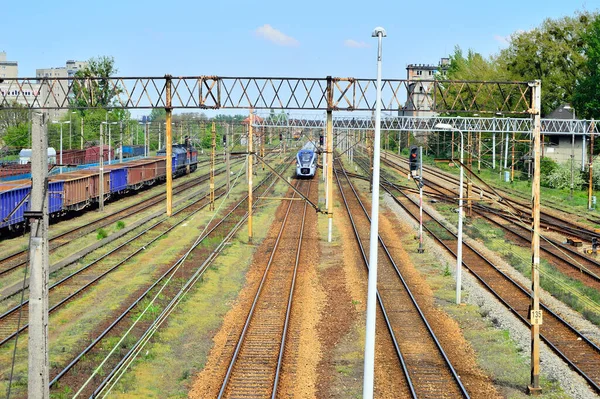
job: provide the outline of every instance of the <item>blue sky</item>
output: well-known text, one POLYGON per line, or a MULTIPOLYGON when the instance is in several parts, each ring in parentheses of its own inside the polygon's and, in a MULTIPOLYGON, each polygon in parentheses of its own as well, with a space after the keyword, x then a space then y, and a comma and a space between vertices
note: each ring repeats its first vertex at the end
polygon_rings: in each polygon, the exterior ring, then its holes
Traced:
POLYGON ((477 0, 451 1, 355 1, 335 2, 307 0, 301 1, 173 1, 169 2, 113 0, 90 2, 63 0, 56 8, 49 8, 46 1, 34 0, 26 4, 7 0, 2 7, 2 35, 0 39, 0 50, 8 52, 8 59, 18 61, 20 77, 34 76, 36 68, 62 66, 67 59, 85 60, 98 55, 114 55, 120 76, 162 76, 167 73, 177 76, 188 75, 324 77, 328 75, 367 78, 376 75, 376 39, 370 37, 373 27, 384 26, 388 34, 383 46, 383 77, 405 79, 407 63, 437 63, 440 57, 448 55, 456 45, 490 55, 506 45, 503 38, 518 30, 527 30, 539 25, 544 19, 572 15, 578 10, 599 10, 600 0, 515 0, 493 1, 477 0))

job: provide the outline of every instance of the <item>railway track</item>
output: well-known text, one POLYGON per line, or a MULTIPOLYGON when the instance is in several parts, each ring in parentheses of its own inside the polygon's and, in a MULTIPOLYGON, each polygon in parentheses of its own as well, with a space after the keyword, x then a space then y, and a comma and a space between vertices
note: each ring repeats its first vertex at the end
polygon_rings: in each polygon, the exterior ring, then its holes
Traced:
MULTIPOLYGON (((263 398, 277 398, 277 391, 283 358, 289 320, 292 308, 294 287, 302 249, 304 229, 308 204, 304 201, 290 200, 261 281, 259 285, 221 386, 218 398, 238 398, 242 397, 263 398), (289 261, 295 257, 294 263, 289 261)), ((311 181, 300 181, 297 187, 307 197, 311 196, 311 181)), ((293 192, 292 198, 296 198, 297 193, 293 192)))
MULTIPOLYGON (((402 390, 402 397, 425 398, 468 398, 469 395, 444 351, 389 251, 383 239, 379 234, 378 239, 378 285, 377 298, 395 347, 400 366, 403 371, 405 380, 398 389, 402 390)), ((364 264, 368 269, 368 261, 365 249, 369 247, 370 227, 370 217, 358 193, 353 186, 350 179, 341 168, 334 168, 337 184, 361 251, 364 264)))
MULTIPOLYGON (((574 369, 581 377, 585 379, 593 390, 600 394, 600 348, 592 342, 582 333, 569 324, 543 303, 539 305, 544 312, 544 321, 540 329, 540 337, 551 349, 555 353, 574 369)), ((531 300, 530 290, 509 277, 471 246, 463 242, 462 254, 463 264, 480 283, 509 309, 519 320, 529 327, 528 313, 531 300)), ((423 228, 453 256, 456 257, 457 236, 440 221, 424 210, 423 215, 423 228)), ((400 206, 417 221, 419 220, 419 207, 417 201, 412 199, 400 188, 390 181, 382 180, 382 188, 391 195, 400 206)))
MULTIPOLYGON (((111 389, 125 371, 127 365, 134 360, 140 350, 160 324, 164 323, 168 314, 172 311, 183 295, 191 288, 233 236, 243 225, 247 217, 247 196, 243 196, 222 218, 213 220, 188 251, 172 265, 156 271, 160 276, 125 303, 118 309, 111 311, 113 321, 108 320, 106 329, 84 342, 92 342, 86 347, 67 364, 55 365, 51 371, 50 393, 59 393, 62 386, 69 386, 78 396, 103 397, 109 394, 111 389), (88 377, 84 382, 79 375, 88 377), (146 314, 151 306, 152 314, 146 314), (193 262, 187 258, 193 256, 193 262), (185 263, 187 267, 180 267, 185 263)), ((269 176, 255 186, 254 195, 261 196, 270 190, 274 183, 273 175, 269 176)), ((261 203, 258 198, 255 204, 261 203)))
MULTIPOLYGON (((140 202, 106 215, 101 218, 74 228, 53 237, 49 240, 49 250, 54 251, 70 243, 75 239, 95 231, 96 229, 104 227, 135 213, 163 202, 167 194, 163 192, 154 195, 140 202)), ((0 259, 0 277, 16 271, 17 272, 28 262, 29 250, 23 250, 4 257, 0 259)), ((210 179, 208 174, 177 185, 173 189, 173 194, 176 195, 210 179)), ((217 174, 224 173, 224 168, 217 170, 217 174)))
MULTIPOLYGON (((171 218, 164 217, 159 220, 112 250, 51 285, 48 289, 49 295, 49 314, 61 309, 77 297, 82 295, 94 285, 122 267, 125 263, 134 259, 151 245, 204 208, 209 204, 209 193, 198 194, 198 198, 191 203, 186 205, 175 211, 171 218)), ((20 320, 28 320, 29 314, 28 299, 21 304, 13 307, 0 316, 0 348, 28 328, 28 324, 23 324, 20 320)), ((224 193, 223 185, 217 189, 216 197, 221 197, 224 193)))
MULTIPOLYGON (((594 230, 572 221, 573 215, 566 214, 561 210, 552 210, 563 215, 559 217, 541 209, 541 228, 554 231, 563 234, 567 237, 571 237, 590 242, 592 237, 600 238, 600 232, 594 230)), ((531 202, 513 198, 516 193, 507 193, 502 190, 488 186, 487 189, 478 190, 471 195, 475 196, 483 193, 482 199, 488 201, 492 204, 499 201, 504 204, 503 213, 526 223, 531 223, 531 202)), ((424 181, 426 185, 423 194, 428 194, 433 198, 444 200, 445 195, 451 202, 458 192, 458 177, 424 165, 424 181), (440 180, 447 184, 440 185, 440 180)), ((401 170, 403 174, 408 173, 407 161, 403 158, 393 154, 387 159, 381 159, 386 166, 401 170)))

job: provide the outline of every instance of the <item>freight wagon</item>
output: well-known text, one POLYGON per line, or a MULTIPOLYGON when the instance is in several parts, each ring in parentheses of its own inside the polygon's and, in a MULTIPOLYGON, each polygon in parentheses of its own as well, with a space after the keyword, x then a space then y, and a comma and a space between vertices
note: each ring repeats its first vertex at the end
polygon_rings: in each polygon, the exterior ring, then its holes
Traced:
MULTIPOLYGON (((49 211, 52 218, 60 216, 70 211, 79 211, 98 203, 100 192, 100 183, 99 168, 81 170, 49 176, 49 211)), ((107 200, 119 194, 138 190, 166 179, 166 162, 165 157, 156 156, 139 160, 104 166, 103 178, 104 190, 104 199, 107 200)), ((31 180, 15 180, 8 182, 0 182, 0 236, 3 230, 15 230, 27 224, 22 215, 29 206, 29 195, 31 188, 31 180)), ((190 164, 190 170, 196 170, 197 154, 195 149, 191 147, 179 146, 171 161, 176 163, 177 169, 185 171, 190 164)), ((105 146, 105 154, 108 154, 108 146, 105 146)), ((97 146, 95 155, 99 154, 97 146)), ((183 173, 173 173, 178 175, 183 173)))
MULTIPOLYGON (((81 150, 74 149, 70 150, 62 150, 62 164, 80 165, 86 163, 86 150, 81 150)), ((59 151, 56 157, 57 159, 57 163, 61 163, 61 151, 59 151)))
MULTIPOLYGON (((29 210, 31 185, 29 180, 20 180, 12 182, 0 184, 0 228, 6 228, 14 230, 23 226, 25 222, 24 217, 24 212, 29 210)), ((56 180, 49 183, 48 190, 49 212, 51 216, 59 216, 63 209, 63 181, 56 180)))
MULTIPOLYGON (((100 159, 100 146, 93 146, 85 149, 85 163, 99 163, 100 159)), ((114 152, 112 147, 109 152, 109 145, 103 145, 103 159, 105 162, 109 160, 113 159, 114 152)))

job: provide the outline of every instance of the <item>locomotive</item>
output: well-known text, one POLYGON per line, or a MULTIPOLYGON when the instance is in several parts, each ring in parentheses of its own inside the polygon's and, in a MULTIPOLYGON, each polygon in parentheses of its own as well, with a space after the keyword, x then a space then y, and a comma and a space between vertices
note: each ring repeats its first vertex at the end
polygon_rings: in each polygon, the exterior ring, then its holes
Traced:
POLYGON ((316 172, 317 166, 317 162, 318 156, 317 149, 314 143, 310 142, 305 144, 301 150, 297 153, 296 160, 297 161, 296 168, 296 177, 303 177, 310 178, 314 177, 316 172))

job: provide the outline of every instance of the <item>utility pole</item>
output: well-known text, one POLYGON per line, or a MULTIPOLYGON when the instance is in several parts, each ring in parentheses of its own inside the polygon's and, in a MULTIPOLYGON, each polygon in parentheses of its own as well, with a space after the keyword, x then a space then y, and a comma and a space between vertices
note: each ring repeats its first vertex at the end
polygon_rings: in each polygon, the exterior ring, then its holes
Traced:
POLYGON ((209 209, 214 210, 215 208, 214 203, 215 199, 214 184, 215 159, 216 145, 216 131, 215 122, 212 122, 212 139, 211 154, 210 177, 210 205, 209 209))
MULTIPOLYGON (((327 109, 326 133, 327 132, 326 138, 327 152, 327 197, 328 219, 328 242, 332 242, 333 204, 333 132, 332 111, 327 109)), ((328 76, 328 84, 332 79, 328 76)))
POLYGON ((84 144, 84 118, 82 114, 81 119, 81 138, 80 136, 81 142, 80 149, 83 150, 84 144))
POLYGON ((511 184, 514 180, 514 175, 515 157, 515 133, 513 130, 512 139, 512 152, 511 171, 511 184))
POLYGON ((495 169, 496 169, 496 133, 494 132, 492 136, 492 168, 495 169))
POLYGON ((532 109, 534 121, 533 132, 534 168, 532 190, 532 207, 533 229, 531 244, 532 246, 532 268, 531 272, 532 286, 532 292, 530 310, 531 334, 531 377, 528 392, 532 395, 539 395, 542 391, 539 383, 540 367, 540 339, 539 332, 542 321, 542 312, 539 308, 539 276, 540 254, 540 167, 541 161, 540 150, 541 148, 540 141, 541 119, 540 121, 541 105, 541 81, 537 80, 530 84, 532 87, 532 96, 533 104, 532 109))
MULTIPOLYGON (((172 214, 172 184, 173 180, 172 157, 172 106, 171 85, 172 87, 171 75, 165 75, 166 81, 166 103, 165 107, 166 115, 166 135, 165 139, 166 143, 166 196, 166 213, 169 218, 172 214)), ((159 124, 159 132, 160 130, 160 122, 159 124)))
POLYGON ((593 182, 593 161, 594 135, 595 123, 593 118, 591 121, 589 132, 590 130, 590 146, 589 169, 589 176, 588 199, 588 209, 592 209, 592 204, 593 182))
POLYGON ((119 122, 120 132, 120 151, 119 162, 122 163, 123 161, 123 125, 122 121, 119 122))
POLYGON ((247 141, 248 161, 247 169, 248 171, 248 237, 249 235, 248 242, 252 243, 253 234, 252 225, 252 195, 253 173, 253 126, 252 128, 253 120, 253 114, 251 109, 250 112, 248 127, 248 137, 247 141))
POLYGON ((30 224, 30 243, 29 258, 31 273, 30 278, 28 364, 28 398, 34 398, 45 399, 49 398, 48 319, 48 286, 49 274, 48 229, 49 222, 48 211, 48 201, 47 197, 48 187, 47 175, 48 171, 47 142, 47 113, 32 113, 32 156, 31 160, 32 186, 30 197, 30 211, 24 213, 30 224))
POLYGON ((482 131, 478 132, 478 175, 481 171, 481 143, 482 143, 481 139, 482 131))
POLYGON ((144 130, 145 138, 144 136, 146 150, 145 151, 145 156, 149 156, 150 148, 150 137, 149 128, 150 122, 146 122, 145 127, 145 132, 144 130))
POLYGON ((99 158, 99 211, 102 212, 104 211, 104 177, 103 173, 104 169, 104 142, 103 125, 101 122, 100 127, 100 135, 99 158))
POLYGON ((225 152, 226 161, 227 187, 227 192, 231 191, 230 190, 230 177, 231 173, 230 168, 230 150, 229 145, 230 141, 229 133, 230 129, 230 125, 228 122, 226 125, 226 131, 225 135, 226 139, 224 148, 225 152))

